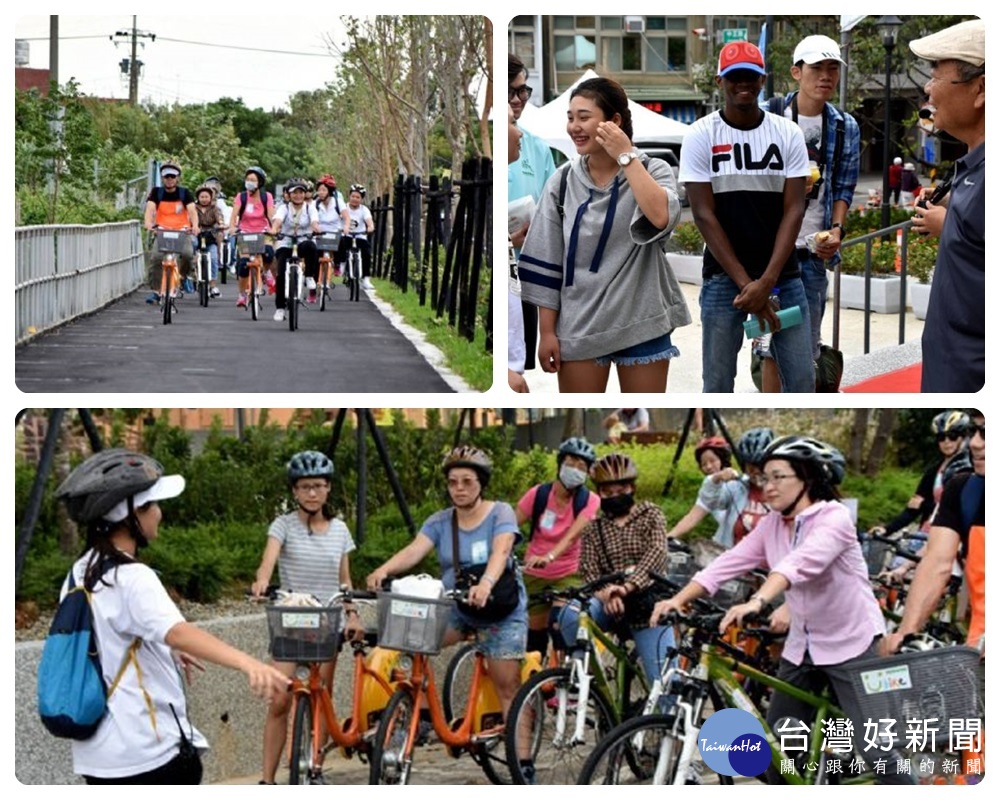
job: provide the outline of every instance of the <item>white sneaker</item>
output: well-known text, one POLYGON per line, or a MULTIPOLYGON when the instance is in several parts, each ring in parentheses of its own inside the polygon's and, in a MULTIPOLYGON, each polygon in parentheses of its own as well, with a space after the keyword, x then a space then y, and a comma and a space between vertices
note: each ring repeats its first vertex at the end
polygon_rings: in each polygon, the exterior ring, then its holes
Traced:
POLYGON ((369 278, 366 277, 362 279, 361 285, 363 289, 368 290, 374 290, 374 287, 369 278))
POLYGON ((316 282, 312 277, 307 277, 306 280, 307 289, 311 291, 315 290, 317 286, 316 282))
POLYGON ((217 298, 221 297, 221 291, 216 287, 212 287, 210 291, 210 293, 212 297, 217 298))
POLYGON ((277 322, 283 322, 285 319, 285 309, 276 309, 273 319, 277 322))

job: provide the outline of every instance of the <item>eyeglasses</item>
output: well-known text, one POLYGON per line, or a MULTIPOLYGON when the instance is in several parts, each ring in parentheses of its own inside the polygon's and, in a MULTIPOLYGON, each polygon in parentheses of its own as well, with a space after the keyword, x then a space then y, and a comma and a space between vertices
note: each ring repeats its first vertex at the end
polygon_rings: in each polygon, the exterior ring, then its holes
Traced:
POLYGON ((978 432, 980 436, 985 442, 985 423, 984 423, 980 425, 973 424, 970 429, 970 435, 973 436, 978 432))
POLYGON ((798 476, 793 473, 787 474, 763 474, 761 477, 761 481, 760 485, 763 486, 769 484, 776 484, 789 479, 797 478, 798 476))
POLYGON ((962 433, 952 432, 948 432, 946 433, 941 433, 937 434, 937 440, 939 443, 945 441, 946 439, 950 441, 958 441, 964 438, 966 434, 962 433))
POLYGON ((330 487, 328 483, 322 482, 324 483, 319 483, 297 484, 295 489, 304 493, 320 493, 329 490, 330 487))
POLYGON ((508 101, 512 100, 517 96, 522 102, 526 102, 532 95, 534 89, 526 84, 516 88, 508 87, 508 101))

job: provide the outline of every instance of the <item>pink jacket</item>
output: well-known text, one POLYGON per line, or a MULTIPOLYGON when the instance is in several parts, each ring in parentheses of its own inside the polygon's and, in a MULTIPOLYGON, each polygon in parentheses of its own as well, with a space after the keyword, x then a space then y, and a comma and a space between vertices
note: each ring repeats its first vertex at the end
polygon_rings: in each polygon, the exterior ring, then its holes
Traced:
POLYGON ((862 654, 876 637, 885 633, 885 622, 868 580, 867 568, 848 509, 838 502, 820 501, 807 508, 795 518, 790 529, 775 510, 764 517, 748 536, 692 578, 712 595, 726 581, 755 569, 765 568, 783 575, 791 584, 784 594, 791 612, 791 623, 783 653, 784 658, 798 666, 807 650, 816 665, 835 665, 862 654))

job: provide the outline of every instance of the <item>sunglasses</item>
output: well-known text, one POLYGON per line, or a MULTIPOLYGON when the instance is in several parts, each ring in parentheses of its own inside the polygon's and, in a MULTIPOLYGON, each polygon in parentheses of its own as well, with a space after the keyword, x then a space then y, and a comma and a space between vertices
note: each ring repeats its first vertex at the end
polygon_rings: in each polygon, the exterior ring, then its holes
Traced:
POLYGON ((966 434, 953 432, 949 432, 947 433, 941 433, 937 434, 937 441, 942 442, 946 440, 954 441, 958 441, 965 438, 966 434))
POLYGON ((985 441, 985 422, 981 425, 972 424, 970 428, 970 436, 974 436, 978 432, 982 439, 985 441))
POLYGON ((527 85, 516 88, 508 87, 508 101, 513 100, 516 95, 522 102, 526 102, 532 96, 533 88, 527 85))

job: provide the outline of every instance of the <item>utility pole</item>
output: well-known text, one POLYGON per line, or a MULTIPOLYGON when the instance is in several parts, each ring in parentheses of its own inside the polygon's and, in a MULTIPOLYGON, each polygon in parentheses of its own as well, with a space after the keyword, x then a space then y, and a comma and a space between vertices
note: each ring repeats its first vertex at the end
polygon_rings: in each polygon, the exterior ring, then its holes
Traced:
POLYGON ((59 26, 58 22, 59 18, 58 15, 50 15, 50 42, 49 53, 50 57, 49 70, 49 80, 59 86, 58 67, 59 39, 58 30, 59 26))
POLYGON ((127 65, 129 76, 129 104, 135 106, 138 101, 139 71, 143 64, 137 58, 138 39, 147 38, 151 41, 155 41, 156 34, 145 31, 138 31, 137 26, 137 16, 133 15, 132 30, 119 30, 110 38, 123 37, 130 39, 131 47, 131 58, 121 63, 123 73, 127 65))

